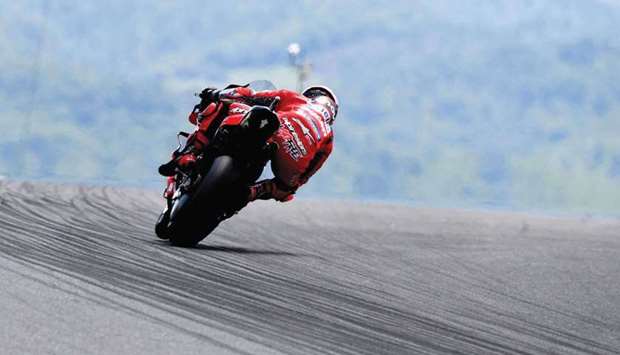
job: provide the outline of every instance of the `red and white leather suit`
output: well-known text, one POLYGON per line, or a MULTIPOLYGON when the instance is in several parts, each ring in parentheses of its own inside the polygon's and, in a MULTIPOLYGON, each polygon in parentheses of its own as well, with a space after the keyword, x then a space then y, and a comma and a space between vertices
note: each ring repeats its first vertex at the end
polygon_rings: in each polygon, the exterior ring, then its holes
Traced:
MULTIPOLYGON (((268 141, 277 144, 278 148, 271 160, 271 164, 274 177, 271 182, 270 194, 277 200, 282 201, 291 200, 294 192, 319 170, 332 152, 334 136, 331 125, 335 113, 333 108, 316 103, 312 100, 293 91, 283 89, 279 90, 254 92, 251 88, 239 87, 223 91, 220 95, 220 99, 232 101, 229 107, 229 115, 237 114, 242 115, 251 107, 245 104, 256 98, 272 98, 279 97, 280 100, 275 110, 280 122, 280 127, 268 141)), ((208 144, 208 132, 211 124, 223 108, 221 103, 213 103, 201 112, 192 112, 189 118, 190 122, 199 126, 195 136, 195 145, 199 148, 208 144), (197 121, 200 114, 201 120, 197 121)))

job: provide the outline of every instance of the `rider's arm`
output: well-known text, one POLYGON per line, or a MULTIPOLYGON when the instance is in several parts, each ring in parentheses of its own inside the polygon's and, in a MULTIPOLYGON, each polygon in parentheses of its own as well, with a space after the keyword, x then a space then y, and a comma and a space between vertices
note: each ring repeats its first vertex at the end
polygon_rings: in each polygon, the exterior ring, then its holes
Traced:
POLYGON ((249 101, 259 99, 269 99, 279 97, 280 99, 280 104, 286 104, 286 102, 292 99, 298 98, 301 96, 297 92, 285 89, 259 91, 255 91, 248 87, 238 87, 234 88, 222 90, 219 94, 220 100, 249 101))
POLYGON ((204 121, 209 122, 220 113, 223 107, 222 103, 210 103, 204 108, 200 105, 196 105, 190 113, 188 119, 191 123, 195 125, 204 121))

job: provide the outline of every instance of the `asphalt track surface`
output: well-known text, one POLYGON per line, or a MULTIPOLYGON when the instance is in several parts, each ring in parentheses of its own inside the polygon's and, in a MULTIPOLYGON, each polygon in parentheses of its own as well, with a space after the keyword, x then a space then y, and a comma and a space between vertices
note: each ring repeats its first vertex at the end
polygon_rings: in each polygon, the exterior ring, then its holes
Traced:
POLYGON ((536 217, 531 215, 413 208, 390 205, 335 202, 257 202, 224 224, 194 250, 174 247, 155 239, 151 228, 162 201, 156 192, 130 189, 4 182, 0 182, 0 347, 2 353, 113 354, 183 354, 187 353, 232 354, 291 354, 558 353, 616 354, 620 352, 620 219, 536 217))

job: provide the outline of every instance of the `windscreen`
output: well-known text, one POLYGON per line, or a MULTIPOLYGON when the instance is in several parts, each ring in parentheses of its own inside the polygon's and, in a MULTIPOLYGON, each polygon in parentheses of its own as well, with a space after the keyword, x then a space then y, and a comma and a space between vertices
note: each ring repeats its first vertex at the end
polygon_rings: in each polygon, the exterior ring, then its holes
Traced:
POLYGON ((275 90, 276 88, 274 84, 270 81, 266 80, 257 80, 249 83, 248 85, 252 90, 256 91, 275 90))

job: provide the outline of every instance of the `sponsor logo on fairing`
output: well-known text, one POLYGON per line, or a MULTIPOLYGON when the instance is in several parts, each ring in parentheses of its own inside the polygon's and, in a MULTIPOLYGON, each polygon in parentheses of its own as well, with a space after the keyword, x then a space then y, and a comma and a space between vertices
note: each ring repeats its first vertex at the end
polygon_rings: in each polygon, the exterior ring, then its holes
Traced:
POLYGON ((248 110, 244 108, 238 107, 232 107, 230 110, 230 114, 245 114, 248 110))

